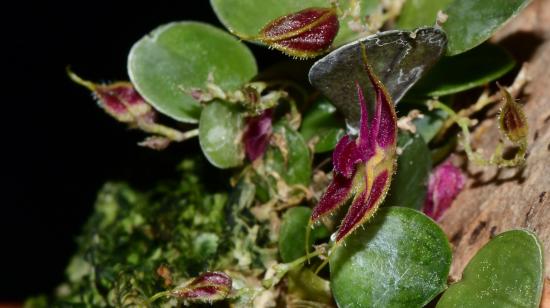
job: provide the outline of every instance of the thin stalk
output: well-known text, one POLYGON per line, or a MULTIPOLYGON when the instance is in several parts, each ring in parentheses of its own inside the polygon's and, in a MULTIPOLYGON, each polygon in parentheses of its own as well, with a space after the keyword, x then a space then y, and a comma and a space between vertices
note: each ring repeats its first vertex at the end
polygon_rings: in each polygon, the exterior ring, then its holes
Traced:
POLYGON ((165 290, 167 291, 162 291, 155 294, 149 298, 149 303, 152 303, 159 299, 163 297, 170 296, 168 295, 172 292, 169 290, 165 290))

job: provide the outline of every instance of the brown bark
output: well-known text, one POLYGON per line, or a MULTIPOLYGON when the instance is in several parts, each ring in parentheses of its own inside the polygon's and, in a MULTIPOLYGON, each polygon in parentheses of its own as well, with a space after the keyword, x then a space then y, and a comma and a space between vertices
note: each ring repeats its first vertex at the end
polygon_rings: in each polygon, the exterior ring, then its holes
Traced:
MULTIPOLYGON (((520 61, 529 61, 529 75, 532 80, 525 88, 523 97, 520 98, 527 116, 529 125, 529 147, 526 165, 522 168, 503 169, 499 170, 493 167, 480 168, 467 163, 468 179, 464 191, 459 195, 441 221, 444 230, 453 244, 454 253, 451 277, 459 280, 464 267, 477 251, 493 236, 510 229, 523 228, 534 231, 543 243, 546 259, 545 275, 550 278, 550 50, 550 0, 535 0, 518 16, 508 24, 495 36, 494 41, 504 46, 520 61)), ((492 152, 499 137, 494 115, 481 122, 474 132, 474 147, 480 149, 486 149, 485 153, 492 152)))

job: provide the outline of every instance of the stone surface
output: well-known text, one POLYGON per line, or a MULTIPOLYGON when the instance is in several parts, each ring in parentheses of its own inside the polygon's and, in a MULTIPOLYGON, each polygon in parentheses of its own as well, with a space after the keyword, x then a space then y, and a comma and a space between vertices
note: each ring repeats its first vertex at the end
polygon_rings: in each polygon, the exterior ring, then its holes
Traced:
MULTIPOLYGON (((507 48, 520 63, 525 61, 529 62, 529 75, 532 79, 519 98, 524 107, 529 125, 529 147, 526 165, 522 168, 503 169, 499 170, 493 167, 482 168, 468 164, 463 165, 468 174, 468 178, 465 188, 442 218, 441 223, 453 246, 453 262, 451 273, 452 279, 460 279, 462 271, 474 254, 495 235, 510 229, 524 228, 534 231, 543 243, 545 251, 545 276, 550 278, 550 0, 535 0, 517 17, 496 34, 493 41, 507 48)), ((473 133, 474 146, 478 149, 486 149, 486 153, 492 152, 498 140, 496 107, 488 112, 488 119, 480 123, 473 133)))

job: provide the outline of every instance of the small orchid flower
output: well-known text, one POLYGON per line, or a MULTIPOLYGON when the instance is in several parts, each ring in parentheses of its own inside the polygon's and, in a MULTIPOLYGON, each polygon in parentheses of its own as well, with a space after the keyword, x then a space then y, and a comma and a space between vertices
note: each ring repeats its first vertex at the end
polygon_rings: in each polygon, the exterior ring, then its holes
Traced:
POLYGON ((172 142, 180 142, 197 135, 198 131, 181 132, 170 127, 157 123, 157 113, 149 103, 137 92, 132 83, 123 81, 109 84, 98 84, 83 79, 68 69, 67 70, 69 77, 76 83, 90 90, 93 94, 99 106, 108 114, 120 122, 125 123, 133 128, 138 128, 153 135, 138 144, 150 148, 157 150, 161 150, 165 148, 172 142))
POLYGON ((460 169, 453 165, 449 160, 440 165, 430 174, 427 195, 423 210, 424 213, 435 220, 438 220, 446 211, 463 188, 465 183, 465 177, 460 169))
POLYGON ((183 287, 174 289, 170 295, 190 302, 198 303, 210 303, 224 299, 228 296, 232 289, 232 279, 226 274, 222 272, 206 272, 195 278, 183 287))
POLYGON ((250 161, 254 161, 259 158, 262 157, 265 152, 272 133, 272 129, 273 109, 267 109, 257 116, 248 118, 246 128, 243 136, 243 140, 245 147, 245 151, 247 156, 250 161))
POLYGON ((359 133, 356 139, 347 134, 339 141, 333 153, 333 179, 326 191, 313 211, 310 223, 315 223, 324 216, 333 212, 353 197, 353 200, 340 226, 336 236, 336 243, 340 242, 353 232, 356 228, 368 220, 375 212, 384 199, 390 185, 396 159, 397 121, 393 103, 387 91, 366 60, 365 50, 363 48, 363 54, 365 66, 370 82, 375 91, 375 98, 374 115, 369 119, 367 106, 361 86, 356 82, 357 95, 361 110, 359 133))
POLYGON ((164 291, 158 293, 152 296, 149 300, 150 304, 160 298, 171 297, 183 300, 185 304, 195 304, 206 303, 211 304, 217 301, 224 300, 229 296, 232 290, 232 278, 223 272, 205 272, 194 278, 190 281, 172 290, 164 291))

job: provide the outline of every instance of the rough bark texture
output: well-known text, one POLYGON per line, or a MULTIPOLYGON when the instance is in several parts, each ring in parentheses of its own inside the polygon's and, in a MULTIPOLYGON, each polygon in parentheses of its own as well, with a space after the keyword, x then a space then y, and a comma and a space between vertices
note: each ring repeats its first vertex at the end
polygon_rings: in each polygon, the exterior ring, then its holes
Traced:
MULTIPOLYGON (((494 41, 505 47, 521 62, 526 61, 530 63, 529 75, 532 79, 525 89, 520 99, 524 106, 529 125, 529 146, 528 157, 524 168, 512 169, 480 168, 470 164, 464 167, 469 172, 465 190, 459 195, 441 221, 443 228, 453 244, 454 254, 451 277, 459 279, 464 267, 478 250, 493 236, 510 229, 523 228, 534 231, 543 243, 546 257, 546 277, 550 277, 550 0, 536 0, 497 34, 494 41)), ((479 149, 486 149, 485 153, 492 152, 499 137, 496 127, 495 116, 480 123, 474 133, 474 146, 479 149)))

